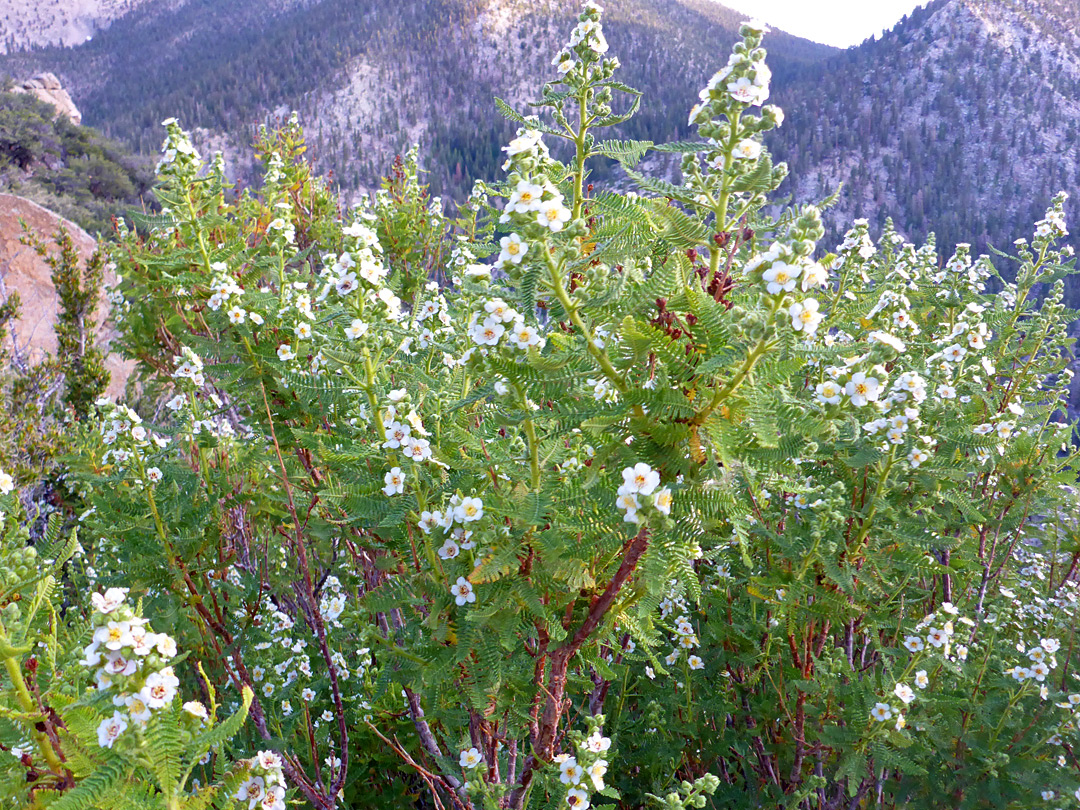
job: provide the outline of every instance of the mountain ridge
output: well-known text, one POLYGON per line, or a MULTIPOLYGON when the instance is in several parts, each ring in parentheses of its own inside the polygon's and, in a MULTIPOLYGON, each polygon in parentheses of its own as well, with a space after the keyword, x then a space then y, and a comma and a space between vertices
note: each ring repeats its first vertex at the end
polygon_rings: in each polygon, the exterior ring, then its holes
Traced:
MULTIPOLYGON (((579 5, 576 0, 371 0, 361 7, 351 0, 276 0, 255 14, 250 0, 172 0, 164 4, 138 5, 85 44, 10 55, 0 62, 0 72, 48 68, 61 75, 89 122, 149 154, 161 140, 160 120, 175 116, 206 146, 223 147, 241 181, 246 180, 253 127, 298 109, 309 133, 309 153, 349 196, 374 186, 394 155, 419 140, 434 192, 458 199, 476 177, 495 178, 514 125, 495 110, 494 95, 522 108, 554 74, 548 59, 564 42, 579 5)), ((1080 5, 1076 0, 934 0, 879 37, 842 51, 773 31, 765 40, 774 73, 772 99, 787 112, 787 122, 766 144, 792 171, 783 189, 797 202, 822 199, 842 187, 836 206, 827 213, 831 239, 836 239, 852 219, 866 216, 877 229, 891 216, 905 236, 920 241, 933 229, 944 252, 958 242, 972 242, 976 251, 1006 247, 1028 232, 1055 191, 1079 183, 1080 5)), ((723 62, 742 15, 707 0, 619 0, 608 5, 604 24, 612 50, 624 64, 619 78, 645 92, 641 111, 616 136, 665 142, 690 136, 686 115, 700 88, 723 62)), ((613 181, 618 173, 601 165, 596 181, 613 181)))

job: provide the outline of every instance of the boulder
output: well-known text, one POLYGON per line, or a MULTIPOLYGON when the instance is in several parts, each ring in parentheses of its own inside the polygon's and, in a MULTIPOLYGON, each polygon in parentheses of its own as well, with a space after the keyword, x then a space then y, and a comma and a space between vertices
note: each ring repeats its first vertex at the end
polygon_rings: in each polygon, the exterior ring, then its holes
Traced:
MULTIPOLYGON (((39 362, 56 349, 55 325, 58 304, 50 269, 31 247, 20 244, 23 231, 20 220, 24 221, 31 230, 48 244, 61 225, 66 228, 81 256, 89 257, 96 248, 96 241, 79 227, 29 200, 11 194, 0 194, 0 300, 17 291, 21 300, 20 314, 5 340, 5 348, 16 353, 22 361, 33 364, 39 362)), ((135 364, 108 353, 109 345, 116 333, 105 324, 108 302, 103 292, 95 314, 95 332, 99 346, 106 355, 106 365, 111 377, 107 393, 113 399, 121 395, 135 364)), ((115 277, 106 272, 106 284, 115 283, 115 277)))
POLYGON ((63 115, 76 124, 80 124, 82 119, 81 113, 76 106, 68 93, 62 86, 60 81, 54 74, 46 72, 33 77, 15 85, 12 89, 17 93, 27 93, 32 95, 55 108, 59 114, 63 115))

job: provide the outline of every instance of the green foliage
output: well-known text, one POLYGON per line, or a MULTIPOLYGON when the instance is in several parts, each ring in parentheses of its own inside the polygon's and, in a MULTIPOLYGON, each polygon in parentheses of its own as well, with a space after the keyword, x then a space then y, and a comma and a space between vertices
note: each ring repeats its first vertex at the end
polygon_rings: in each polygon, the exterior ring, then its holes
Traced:
POLYGON ((27 94, 0 92, 0 189, 35 201, 91 232, 112 233, 113 217, 125 215, 132 206, 141 207, 153 181, 147 165, 118 144, 103 137, 92 129, 76 125, 57 113, 53 107, 27 94))
MULTIPOLYGON (((221 158, 204 163, 179 125, 169 120, 157 195, 167 214, 116 244, 118 323, 147 394, 136 409, 106 402, 80 432, 70 479, 92 508, 82 516, 86 564, 104 584, 145 594, 144 607, 204 669, 207 695, 249 689, 251 723, 221 725, 239 751, 276 750, 295 797, 311 806, 589 807, 939 807, 1042 807, 1077 790, 1075 661, 1078 537, 1072 428, 1057 419, 1069 378, 1063 283, 1074 263, 1055 243, 1065 232, 1064 195, 1055 196, 1032 241, 1015 256, 1015 284, 964 246, 947 259, 888 230, 877 244, 857 221, 835 252, 815 259, 824 231, 819 206, 772 207, 787 170, 761 144, 784 116, 765 102, 770 80, 760 28, 744 24, 728 65, 708 82, 690 116, 696 137, 668 148, 680 158, 679 182, 638 175, 634 194, 597 189, 593 152, 636 164, 653 146, 597 138, 594 130, 632 110, 638 95, 616 80, 596 5, 587 4, 545 87, 505 149, 506 182, 477 185, 451 221, 418 176, 416 151, 400 159, 378 193, 346 212, 304 161, 305 139, 295 119, 259 137, 262 189, 232 194, 221 158)), ((169 797, 207 741, 186 743, 175 704, 156 714, 145 735, 123 733, 108 754, 87 754, 81 778, 169 797), (138 779, 108 765, 145 739, 152 763, 138 779)), ((161 650, 105 688, 141 694, 164 664, 161 650)), ((74 738, 99 728, 92 699, 68 713, 74 738)))
POLYGON ((5 665, 0 696, 0 743, 9 754, 0 770, 0 800, 7 806, 77 810, 110 807, 189 809, 231 806, 238 786, 255 778, 281 782, 280 760, 264 751, 257 758, 222 768, 222 748, 241 730, 252 700, 251 690, 244 688, 239 708, 227 719, 218 723, 214 689, 204 682, 209 708, 194 700, 180 705, 173 668, 166 663, 177 653, 174 641, 164 633, 158 634, 128 606, 122 589, 95 593, 87 622, 80 599, 61 605, 59 576, 71 586, 84 577, 75 574, 83 553, 74 533, 65 538, 54 515, 43 538, 31 546, 22 511, 6 485, 0 488, 0 610, 0 657, 5 665))

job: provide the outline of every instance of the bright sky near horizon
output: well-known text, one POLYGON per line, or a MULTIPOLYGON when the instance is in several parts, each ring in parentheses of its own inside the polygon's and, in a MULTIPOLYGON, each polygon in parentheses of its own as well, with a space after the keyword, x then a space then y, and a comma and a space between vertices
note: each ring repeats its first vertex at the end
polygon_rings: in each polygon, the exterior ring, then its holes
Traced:
POLYGON ((859 44, 865 39, 891 27, 914 8, 926 4, 926 0, 719 0, 722 4, 797 36, 832 45, 843 47, 859 44))

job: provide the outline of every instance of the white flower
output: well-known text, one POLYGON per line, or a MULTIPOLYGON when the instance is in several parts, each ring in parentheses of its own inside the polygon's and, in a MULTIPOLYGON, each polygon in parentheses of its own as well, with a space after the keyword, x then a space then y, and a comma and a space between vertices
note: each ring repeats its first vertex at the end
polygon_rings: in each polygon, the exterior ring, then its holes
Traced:
POLYGON ((97 733, 99 745, 104 748, 112 748, 114 743, 123 733, 128 727, 127 721, 119 711, 114 711, 113 717, 104 719, 97 728, 97 733))
POLYGON ((384 480, 386 484, 382 491, 388 496, 402 493, 406 476, 399 467, 394 467, 384 475, 384 480))
POLYGON ((558 232, 562 230, 565 224, 571 218, 571 211, 563 205, 561 199, 553 199, 542 203, 536 215, 537 222, 542 226, 546 227, 553 232, 558 232))
POLYGON ((157 467, 152 467, 147 469, 146 474, 148 480, 154 483, 160 482, 163 477, 162 471, 157 467))
POLYGON ((470 331, 470 335, 475 343, 479 345, 486 345, 493 346, 497 344, 506 330, 502 323, 495 316, 488 316, 483 322, 475 324, 470 331))
POLYGON ((102 614, 107 615, 125 602, 128 588, 108 588, 104 594, 94 593, 91 596, 91 602, 96 611, 102 614))
POLYGON ((870 715, 872 720, 883 722, 887 721, 893 717, 894 711, 890 704, 878 702, 871 711, 870 715))
POLYGON ((385 448, 396 449, 404 446, 407 442, 411 435, 411 427, 396 420, 390 420, 384 427, 385 440, 382 446, 385 448))
POLYGON ((131 633, 131 626, 129 622, 109 622, 94 633, 93 639, 95 643, 104 645, 107 650, 118 651, 125 647, 133 646, 134 642, 131 633))
POLYGON ((344 296, 354 291, 358 288, 358 280, 356 274, 352 272, 348 272, 341 275, 335 283, 335 288, 338 294, 344 296))
POLYGON ((360 319, 353 319, 348 327, 345 327, 345 334, 349 339, 354 340, 361 338, 369 331, 369 325, 360 319))
POLYGON ((444 560, 456 558, 460 552, 459 546, 451 538, 447 538, 441 547, 437 551, 439 557, 444 560))
POLYGON ((528 243, 522 241, 521 237, 517 233, 513 233, 508 236, 502 237, 500 241, 501 251, 499 255, 497 263, 501 265, 512 264, 520 264, 526 253, 529 247, 528 243))
POLYGON ((405 447, 405 455, 417 462, 421 462, 425 461, 431 457, 430 442, 426 439, 410 437, 406 440, 405 447))
POLYGON ((456 583, 451 586, 451 592, 455 597, 455 601, 458 606, 462 606, 476 601, 476 595, 470 582, 463 577, 458 577, 456 583))
POLYGON ((843 389, 839 384, 831 380, 827 380, 816 385, 816 399, 823 404, 838 405, 843 389))
POLYGON ((665 487, 656 491, 653 503, 654 507, 662 514, 666 516, 670 515, 673 501, 673 496, 670 488, 665 487))
POLYGON ((607 761, 603 759, 599 759, 587 768, 587 772, 596 790, 601 791, 605 789, 604 780, 608 767, 607 761))
POLYGON ((930 628, 927 637, 927 642, 936 648, 941 648, 948 640, 948 635, 944 630, 936 628, 930 628))
POLYGON ((568 793, 566 801, 571 810, 586 810, 590 805, 587 793, 583 790, 576 788, 572 788, 568 793))
POLYGON ((910 704, 915 698, 915 693, 909 686, 903 683, 896 683, 894 690, 894 694, 906 704, 910 704))
POLYGON ((926 462, 929 458, 929 454, 918 448, 913 448, 909 453, 907 457, 910 465, 913 468, 918 468, 921 464, 926 462))
POLYGON ((640 502, 637 497, 633 492, 623 492, 620 486, 620 491, 617 496, 616 501, 617 508, 626 512, 626 518, 627 522, 636 522, 637 511, 640 507, 640 502))
POLYGON ((295 353, 289 344, 280 344, 277 350, 277 354, 280 361, 286 362, 296 357, 295 353))
POLYGON ((736 146, 734 152, 734 156, 742 159, 755 160, 759 157, 762 150, 762 145, 758 142, 749 138, 747 138, 740 141, 736 146))
POLYGON ((541 204, 541 197, 544 189, 539 185, 531 183, 526 180, 522 180, 518 183, 507 204, 506 209, 522 214, 537 210, 541 204))
POLYGON ((157 672, 152 673, 147 677, 144 685, 139 694, 150 708, 160 708, 170 703, 173 699, 179 685, 179 681, 170 666, 157 672))
POLYGON ((242 783, 237 793, 235 798, 241 802, 248 802, 249 810, 254 810, 255 807, 263 801, 266 796, 265 781, 263 777, 259 776, 254 776, 242 783))
POLYGON ((925 689, 930 684, 926 670, 920 670, 915 673, 915 683, 918 688, 925 689))
POLYGON ((597 753, 604 753, 610 749, 611 743, 610 738, 603 736, 599 730, 594 730, 586 740, 586 747, 590 752, 597 753))
POLYGON ((460 752, 459 761, 460 766, 464 768, 473 769, 482 762, 483 758, 479 751, 474 747, 460 752))
POLYGON ((704 668, 704 662, 699 656, 695 655, 690 655, 688 658, 688 665, 691 670, 699 670, 704 668))
POLYGON ((902 644, 911 652, 917 652, 922 651, 926 646, 920 636, 908 635, 902 644))
POLYGON ((208 719, 208 712, 205 706, 200 701, 188 701, 183 704, 183 710, 188 714, 197 719, 204 720, 208 719))
POLYGON ((577 762, 575 758, 571 756, 559 763, 560 775, 560 781, 564 784, 576 785, 581 783, 584 777, 584 770, 577 762))
POLYGON ((510 339, 520 350, 526 350, 530 347, 540 345, 542 341, 536 328, 527 324, 522 320, 516 322, 513 329, 510 334, 510 339))
POLYGON ((762 87, 757 85, 748 78, 744 76, 739 78, 735 81, 727 84, 727 89, 734 100, 741 102, 759 106, 769 97, 769 91, 767 87, 762 87))
POLYGON ((943 356, 946 361, 952 363, 957 363, 961 361, 967 353, 967 349, 957 344, 954 344, 943 350, 943 356))
POLYGON ((845 387, 845 392, 850 399, 852 404, 858 407, 865 406, 868 402, 878 400, 880 393, 880 384, 876 378, 867 376, 864 372, 855 372, 845 387))
POLYGON ((245 310, 237 305, 235 305, 227 312, 230 322, 234 325, 238 325, 243 324, 247 315, 245 310))
POLYGON ((828 272, 826 268, 818 262, 809 262, 803 267, 801 287, 805 291, 815 286, 823 286, 828 283, 828 272))
POLYGON ((789 264, 783 261, 775 261, 770 268, 763 273, 762 278, 767 284, 767 290, 770 294, 775 295, 794 290, 801 271, 799 266, 789 264))
POLYGON ((789 308, 789 314, 792 319, 792 326, 795 331, 802 331, 808 336, 814 335, 825 316, 819 312, 819 302, 812 298, 808 298, 803 301, 792 304, 789 308))
POLYGON ((310 324, 305 321, 297 324, 294 331, 299 338, 303 340, 310 339, 312 335, 312 328, 310 324))
POLYGON ((454 507, 454 519, 460 522, 470 522, 478 520, 483 516, 483 504, 481 499, 476 497, 465 497, 454 507))
POLYGON ((256 759, 259 766, 267 771, 277 771, 281 770, 283 764, 280 756, 275 752, 267 750, 258 752, 256 759))
POLYGON ((647 496, 653 493, 660 484, 660 478, 659 473, 655 471, 647 464, 642 461, 631 467, 625 468, 622 473, 624 483, 620 490, 633 494, 639 494, 647 496))

